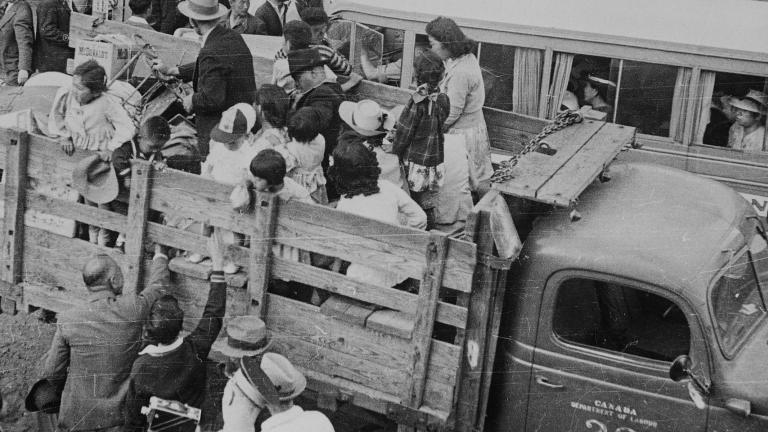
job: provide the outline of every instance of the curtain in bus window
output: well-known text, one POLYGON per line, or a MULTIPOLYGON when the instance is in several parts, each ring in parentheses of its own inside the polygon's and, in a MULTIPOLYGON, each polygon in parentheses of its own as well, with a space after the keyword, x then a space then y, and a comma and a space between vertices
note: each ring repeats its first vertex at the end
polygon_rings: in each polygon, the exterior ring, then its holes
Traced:
POLYGON ((715 72, 709 71, 702 71, 700 76, 699 83, 696 89, 693 131, 693 138, 692 142, 699 143, 703 142, 703 137, 706 127, 710 120, 710 112, 711 98, 713 93, 715 81, 715 72))
POLYGON ((574 56, 573 54, 563 53, 556 53, 554 61, 554 71, 552 76, 552 80, 547 99, 547 103, 546 118, 550 119, 554 118, 560 109, 564 95, 569 83, 574 56))
POLYGON ((513 111, 524 115, 537 116, 538 114, 540 84, 542 72, 542 51, 537 49, 517 48, 515 53, 514 66, 513 105, 513 111))
POLYGON ((683 138, 687 112, 687 102, 691 96, 691 86, 692 70, 689 68, 681 68, 678 69, 673 96, 672 111, 669 136, 677 142, 684 142, 683 138))

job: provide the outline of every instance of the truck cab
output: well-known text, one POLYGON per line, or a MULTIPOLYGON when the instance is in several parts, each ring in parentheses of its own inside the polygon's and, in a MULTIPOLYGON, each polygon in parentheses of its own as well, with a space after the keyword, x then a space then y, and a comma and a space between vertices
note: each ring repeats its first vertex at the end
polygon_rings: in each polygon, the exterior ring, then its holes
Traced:
POLYGON ((768 283, 768 246, 763 225, 750 205, 730 188, 702 177, 660 166, 615 162, 602 180, 594 182, 579 196, 577 218, 570 208, 556 209, 536 218, 515 267, 510 270, 490 393, 486 430, 497 431, 756 431, 768 428, 768 370, 763 366, 768 354, 764 283, 768 283))

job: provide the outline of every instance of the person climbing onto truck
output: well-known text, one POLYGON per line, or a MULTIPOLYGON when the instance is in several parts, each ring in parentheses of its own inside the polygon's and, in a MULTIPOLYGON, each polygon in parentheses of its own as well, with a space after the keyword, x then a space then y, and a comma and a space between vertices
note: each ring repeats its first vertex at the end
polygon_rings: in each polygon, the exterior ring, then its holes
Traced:
MULTIPOLYGON (((129 379, 125 405, 125 431, 144 431, 147 419, 141 414, 141 407, 146 406, 152 396, 174 401, 200 408, 204 401, 207 375, 205 361, 222 327, 226 304, 226 284, 223 273, 224 251, 226 246, 215 231, 208 239, 208 252, 212 261, 212 269, 208 299, 197 327, 186 337, 179 337, 183 324, 184 314, 175 296, 165 295, 154 302, 143 330, 143 339, 147 344, 140 352, 132 367, 129 379)), ((188 421, 175 428, 162 429, 168 431, 195 431, 195 425, 188 421)))

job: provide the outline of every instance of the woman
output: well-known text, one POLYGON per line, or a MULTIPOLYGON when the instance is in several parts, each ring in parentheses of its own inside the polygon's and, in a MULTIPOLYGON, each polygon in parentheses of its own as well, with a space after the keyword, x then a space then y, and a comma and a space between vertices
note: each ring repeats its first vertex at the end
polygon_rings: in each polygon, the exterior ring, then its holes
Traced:
MULTIPOLYGON (((77 149, 84 150, 99 151, 103 160, 107 161, 111 160, 111 152, 132 139, 136 131, 136 127, 119 99, 106 93, 107 78, 104 68, 94 61, 89 60, 76 67, 73 74, 72 85, 60 88, 56 95, 50 112, 48 126, 50 135, 58 137, 62 150, 70 157, 77 149)), ((114 233, 96 226, 89 226, 89 239, 92 243, 106 246, 110 243, 114 233)), ((110 204, 97 205, 86 200, 87 204, 110 210, 110 204)))
POLYGON ((493 171, 490 154, 490 143, 482 110, 485 100, 485 90, 480 66, 473 52, 474 42, 466 37, 454 21, 444 17, 439 17, 429 23, 426 28, 431 48, 445 62, 445 74, 440 84, 440 91, 447 94, 450 100, 450 112, 445 122, 445 133, 463 135, 471 161, 470 170, 479 183, 474 190, 481 193, 489 188, 493 171))
POLYGON ((580 81, 580 95, 582 102, 582 106, 589 105, 594 110, 606 113, 605 121, 612 121, 613 117, 612 113, 613 108, 610 104, 606 102, 606 91, 608 87, 616 87, 616 84, 611 81, 593 76, 594 75, 588 75, 580 81))
POLYGON ((107 93, 105 69, 95 61, 89 60, 79 65, 73 72, 72 86, 60 88, 56 95, 49 118, 49 127, 51 135, 59 137, 60 144, 67 155, 72 155, 76 149, 110 152, 133 138, 137 128, 119 99, 107 93))
POLYGON ((763 111, 760 105, 752 99, 732 99, 731 106, 734 111, 735 122, 730 128, 728 136, 728 147, 747 152, 758 152, 765 151, 764 145, 764 140, 765 128, 762 123, 763 111))

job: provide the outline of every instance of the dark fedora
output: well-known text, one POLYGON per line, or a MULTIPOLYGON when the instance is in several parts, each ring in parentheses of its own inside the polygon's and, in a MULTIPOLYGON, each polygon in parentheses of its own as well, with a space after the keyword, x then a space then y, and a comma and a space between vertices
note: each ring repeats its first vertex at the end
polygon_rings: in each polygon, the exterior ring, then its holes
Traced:
POLYGON ((301 72, 312 69, 318 66, 322 66, 323 64, 321 57, 317 49, 311 48, 301 49, 288 52, 287 56, 289 67, 289 71, 291 75, 294 75, 301 72))
POLYGON ((40 411, 47 414, 53 414, 58 413, 61 403, 61 394, 53 383, 46 379, 41 379, 33 385, 25 400, 25 409, 30 412, 35 412, 40 411))

